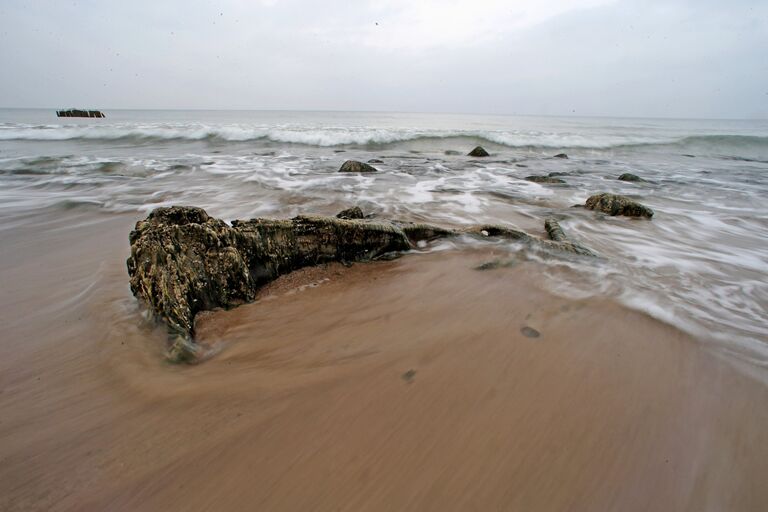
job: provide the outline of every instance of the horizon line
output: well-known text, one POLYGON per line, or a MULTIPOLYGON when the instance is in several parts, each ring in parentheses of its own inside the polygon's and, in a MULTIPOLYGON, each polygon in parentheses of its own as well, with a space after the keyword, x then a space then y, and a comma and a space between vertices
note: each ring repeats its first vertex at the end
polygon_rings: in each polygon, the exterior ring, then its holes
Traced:
MULTIPOLYGON (((643 116, 596 114, 578 114, 574 113, 560 114, 503 113, 494 113, 455 111, 417 111, 395 110, 371 110, 315 109, 277 108, 202 108, 198 107, 190 108, 132 108, 120 107, 96 108, 88 107, 87 110, 99 110, 103 112, 114 111, 179 111, 222 112, 292 112, 325 113, 415 114, 444 115, 488 116, 497 117, 536 117, 563 118, 567 117, 576 118, 628 119, 667 120, 756 121, 768 121, 768 116, 764 117, 691 117, 669 116, 643 116)), ((50 110, 54 111, 71 108, 81 108, 79 107, 16 107, 0 106, 0 110, 50 110)))

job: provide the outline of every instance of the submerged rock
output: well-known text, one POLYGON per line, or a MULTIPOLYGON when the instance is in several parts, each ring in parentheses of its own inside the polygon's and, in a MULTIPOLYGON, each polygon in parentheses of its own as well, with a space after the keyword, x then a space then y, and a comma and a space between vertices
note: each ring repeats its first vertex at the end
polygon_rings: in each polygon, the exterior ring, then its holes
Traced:
POLYGON ((545 221, 545 229, 550 239, 558 250, 570 252, 584 256, 598 256, 593 251, 582 245, 569 239, 556 219, 552 218, 547 218, 545 221))
POLYGON ((550 239, 554 241, 567 241, 567 237, 556 219, 552 218, 546 218, 545 221, 545 229, 550 239))
POLYGON ((568 158, 567 154, 563 153, 560 153, 553 156, 553 158, 555 158, 568 159, 568 158))
POLYGON ((377 169, 369 164, 358 161, 352 160, 346 160, 342 165, 339 170, 339 172, 362 173, 373 172, 377 172, 377 169))
POLYGON ((530 181, 535 183, 554 184, 565 184, 566 182, 560 178, 549 176, 545 176, 534 175, 525 177, 525 180, 530 181))
POLYGON ((462 234, 508 238, 561 251, 593 255, 589 251, 565 239, 542 240, 517 230, 503 226, 485 225, 458 231, 425 224, 390 222, 375 222, 324 217, 299 216, 289 220, 255 219, 232 222, 231 226, 221 220, 209 217, 201 208, 173 206, 157 208, 130 233, 131 254, 127 261, 131 289, 134 295, 145 302, 155 316, 167 324, 173 341, 167 355, 171 360, 193 362, 199 358, 199 347, 194 341, 194 322, 197 312, 219 308, 231 308, 254 300, 258 289, 279 276, 304 267, 333 261, 350 262, 371 260, 408 250, 425 240, 462 234))
POLYGON ((372 164, 380 164, 384 163, 383 160, 374 158, 375 159, 369 159, 367 162, 367 163, 372 164))
POLYGON ((647 181, 634 174, 630 173, 622 173, 617 179, 621 181, 634 182, 644 182, 647 181))
POLYGON ((359 206, 355 206, 348 209, 343 210, 336 215, 336 218, 343 219, 362 219, 365 217, 363 212, 359 206))
POLYGON ((642 217, 651 218, 654 214, 653 210, 625 196, 607 193, 590 196, 586 201, 585 206, 587 209, 600 211, 612 216, 621 215, 635 217, 642 217))
POLYGON ((508 266, 508 261, 503 261, 499 259, 495 259, 481 264, 475 267, 474 269, 480 271, 493 270, 507 266, 508 266))
POLYGON ((490 156, 488 152, 482 147, 480 146, 476 146, 473 150, 468 153, 468 156, 477 157, 486 157, 490 156))

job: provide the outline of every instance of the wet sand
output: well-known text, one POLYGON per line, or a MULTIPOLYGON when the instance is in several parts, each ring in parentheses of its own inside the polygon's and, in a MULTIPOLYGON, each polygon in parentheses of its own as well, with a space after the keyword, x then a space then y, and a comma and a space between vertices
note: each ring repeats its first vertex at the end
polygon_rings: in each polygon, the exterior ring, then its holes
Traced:
POLYGON ((560 299, 538 288, 542 268, 532 261, 489 271, 473 270, 478 264, 493 258, 492 249, 411 255, 390 262, 324 267, 295 274, 266 288, 255 304, 201 316, 198 338, 216 353, 198 366, 174 366, 162 361, 163 331, 144 320, 126 284, 127 235, 136 217, 79 212, 59 216, 41 215, 0 233, 0 510, 436 510, 692 510, 765 510, 768 505, 768 388, 672 327, 608 301, 560 299))

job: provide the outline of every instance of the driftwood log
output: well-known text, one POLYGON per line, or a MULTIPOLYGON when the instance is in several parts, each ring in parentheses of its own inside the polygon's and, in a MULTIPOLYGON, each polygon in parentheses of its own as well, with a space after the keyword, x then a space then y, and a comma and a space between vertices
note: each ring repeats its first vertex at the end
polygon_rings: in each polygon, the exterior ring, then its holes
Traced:
POLYGON ((232 222, 231 226, 221 220, 210 217, 201 208, 176 206, 157 208, 130 233, 131 254, 127 261, 131 291, 145 303, 154 315, 166 323, 172 336, 168 356, 171 361, 192 362, 198 358, 199 348, 194 339, 194 320, 197 312, 219 308, 231 308, 254 300, 258 289, 279 276, 304 267, 335 261, 352 262, 373 260, 387 254, 407 251, 420 241, 463 234, 481 237, 501 237, 560 251, 589 256, 594 255, 591 251, 567 239, 555 219, 547 219, 546 228, 552 239, 544 240, 504 226, 487 225, 461 230, 453 230, 425 224, 302 216, 287 220, 256 219, 232 222))

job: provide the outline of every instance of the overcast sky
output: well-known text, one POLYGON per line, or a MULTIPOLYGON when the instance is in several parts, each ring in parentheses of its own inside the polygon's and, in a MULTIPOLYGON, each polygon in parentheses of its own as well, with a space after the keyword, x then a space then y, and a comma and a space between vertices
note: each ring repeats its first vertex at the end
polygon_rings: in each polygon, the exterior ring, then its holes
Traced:
POLYGON ((768 117, 768 1, 546 0, 374 0, 224 0, 38 1, 0 0, 0 107, 173 108, 357 110, 685 117, 768 117))

